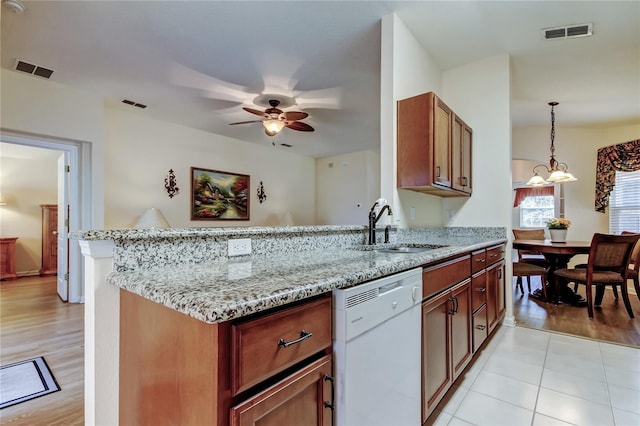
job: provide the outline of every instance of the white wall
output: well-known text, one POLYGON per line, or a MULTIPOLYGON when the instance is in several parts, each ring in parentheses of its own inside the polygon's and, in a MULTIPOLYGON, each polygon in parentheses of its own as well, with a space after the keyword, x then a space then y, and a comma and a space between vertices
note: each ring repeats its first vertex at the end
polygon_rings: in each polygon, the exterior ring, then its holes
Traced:
POLYGON ((0 237, 17 237, 15 265, 17 276, 38 275, 42 264, 42 215, 41 204, 57 204, 57 160, 63 153, 58 151, 24 146, 6 143, 0 143, 0 191, 8 204, 0 207, 0 237))
MULTIPOLYGON (((576 177, 578 181, 563 184, 565 195, 565 217, 572 221, 572 225, 569 231, 569 238, 573 240, 590 240, 594 232, 608 233, 608 215, 596 212, 594 208, 595 196, 595 177, 597 154, 597 150, 602 147, 630 141, 640 138, 640 125, 602 128, 567 128, 562 126, 561 111, 561 104, 556 109, 556 124, 555 147, 556 159, 567 163, 572 174, 576 177)), ((513 134, 513 159, 533 160, 539 163, 548 164, 550 154, 549 150, 550 142, 550 124, 546 127, 533 127, 514 129, 513 134)))
POLYGON ((369 210, 373 204, 380 196, 380 157, 378 152, 368 151, 362 151, 343 155, 316 159, 317 202, 316 207, 318 225, 366 225, 369 210))
POLYGON ((269 226, 282 224, 286 213, 290 212, 295 225, 312 225, 316 223, 315 210, 315 160, 270 145, 262 146, 186 127, 149 118, 143 113, 107 107, 105 111, 106 128, 105 171, 108 178, 105 184, 105 224, 107 229, 132 228, 147 207, 158 207, 173 227, 269 226), (192 221, 190 213, 191 167, 195 167, 250 175, 250 220, 206 221, 192 221), (170 199, 164 186, 164 180, 170 169, 174 170, 180 192, 170 199), (262 180, 267 199, 261 204, 257 197, 257 190, 262 180))
POLYGON ((91 167, 90 184, 83 196, 90 199, 91 210, 86 220, 93 229, 102 229, 104 222, 104 199, 103 195, 104 181, 103 154, 103 102, 101 97, 91 93, 83 92, 55 82, 13 71, 0 69, 0 130, 19 133, 32 138, 54 139, 60 141, 80 141, 90 143, 91 159, 91 167))
POLYGON ((396 158, 397 111, 396 104, 399 100, 422 93, 432 91, 439 93, 441 89, 441 73, 429 55, 397 16, 393 14, 384 17, 382 23, 381 80, 381 194, 389 200, 393 200, 394 220, 402 228, 433 226, 442 226, 444 222, 442 216, 442 198, 397 189, 396 158), (415 210, 415 218, 412 220, 411 209, 415 210))
POLYGON ((450 198, 443 200, 444 217, 448 219, 447 226, 508 226, 511 219, 510 205, 512 193, 511 186, 511 96, 510 59, 508 55, 499 55, 471 63, 446 72, 443 77, 443 99, 473 130, 472 164, 473 192, 471 198, 450 198), (449 219, 450 212, 454 216, 449 219))

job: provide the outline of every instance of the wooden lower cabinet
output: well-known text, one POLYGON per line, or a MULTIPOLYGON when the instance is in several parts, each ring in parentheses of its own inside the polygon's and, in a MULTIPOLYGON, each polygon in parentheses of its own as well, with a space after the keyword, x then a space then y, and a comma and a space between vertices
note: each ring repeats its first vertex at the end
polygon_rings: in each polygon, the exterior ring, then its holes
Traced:
POLYGON ((471 305, 471 279, 467 279, 439 295, 424 302, 422 307, 423 353, 423 364, 422 368, 423 380, 423 421, 424 423, 435 407, 445 394, 453 382, 466 366, 472 358, 471 305))
POLYGON ((504 276, 505 264, 504 259, 489 266, 486 271, 487 277, 487 317, 489 332, 493 331, 504 317, 506 307, 505 296, 505 289, 504 276))
POLYGON ((320 426, 328 426, 332 424, 332 409, 324 403, 330 404, 331 398, 331 383, 328 377, 332 376, 332 355, 327 355, 308 366, 290 376, 261 393, 236 406, 231 409, 230 420, 230 426, 280 426, 294 423, 299 425, 320 426))
POLYGON ((246 425, 284 425, 288 424, 313 425, 330 425, 332 420, 332 378, 324 379, 332 374, 331 339, 331 294, 297 304, 239 320, 208 324, 122 289, 120 293, 120 354, 119 425, 207 425, 211 426, 246 425), (255 363, 273 366, 272 374, 259 370, 246 376, 238 368, 245 369, 242 359, 247 356, 253 357, 255 363), (274 337, 265 343, 253 338, 243 340, 243 332, 254 327, 265 333, 274 333, 274 337), (300 326, 314 335, 285 347, 279 344, 279 338, 290 343, 300 337, 300 326), (237 381, 238 377, 248 377, 247 383, 252 383, 256 373, 261 379, 259 383, 244 386, 244 381, 237 381), (321 345, 307 356, 307 349, 321 345), (233 332, 234 326, 241 331, 233 332))

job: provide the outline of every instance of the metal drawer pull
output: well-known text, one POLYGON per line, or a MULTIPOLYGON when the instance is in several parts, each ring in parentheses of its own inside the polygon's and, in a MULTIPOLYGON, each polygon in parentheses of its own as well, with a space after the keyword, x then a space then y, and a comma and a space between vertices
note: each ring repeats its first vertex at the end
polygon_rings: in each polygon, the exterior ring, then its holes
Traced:
POLYGON ((483 330, 487 327, 484 325, 477 325, 476 328, 480 330, 483 330))
POLYGON ((484 258, 480 258, 475 260, 478 262, 485 262, 485 259, 484 258))
POLYGON ((478 288, 475 290, 482 293, 486 292, 486 287, 482 287, 484 288, 478 288))
POLYGON ((304 330, 303 329, 300 333, 300 338, 289 342, 287 342, 282 338, 278 341, 278 346, 285 347, 285 348, 295 344, 299 343, 308 338, 312 337, 312 333, 309 333, 304 330))

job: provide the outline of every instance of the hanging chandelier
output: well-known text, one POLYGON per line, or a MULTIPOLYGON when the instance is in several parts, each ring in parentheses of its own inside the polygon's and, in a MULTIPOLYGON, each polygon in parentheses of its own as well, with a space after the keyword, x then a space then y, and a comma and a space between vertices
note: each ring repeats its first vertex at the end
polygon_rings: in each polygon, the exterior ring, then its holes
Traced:
POLYGON ((551 136, 550 155, 549 167, 545 164, 538 164, 533 169, 534 176, 527 182, 527 185, 532 186, 541 186, 550 183, 561 183, 574 181, 578 180, 572 174, 568 172, 568 165, 563 162, 558 162, 555 157, 555 147, 554 143, 555 135, 555 117, 554 108, 559 102, 549 102, 551 109, 551 136), (545 168, 549 176, 546 180, 538 174, 537 169, 541 167, 545 168))

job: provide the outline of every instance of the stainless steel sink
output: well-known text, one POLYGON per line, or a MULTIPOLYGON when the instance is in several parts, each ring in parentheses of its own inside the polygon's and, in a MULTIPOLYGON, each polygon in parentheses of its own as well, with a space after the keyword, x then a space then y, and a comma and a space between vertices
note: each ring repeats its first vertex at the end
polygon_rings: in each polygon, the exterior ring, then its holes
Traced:
POLYGON ((404 253, 408 254, 413 253, 418 253, 435 249, 443 247, 447 247, 443 245, 431 245, 427 244, 423 245, 415 245, 406 245, 394 247, 390 247, 378 249, 376 251, 384 253, 404 253))

